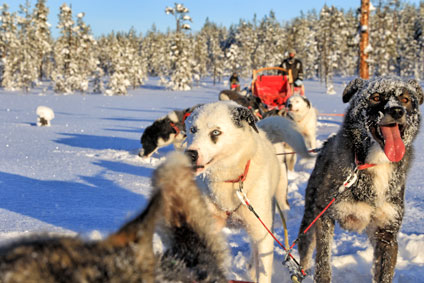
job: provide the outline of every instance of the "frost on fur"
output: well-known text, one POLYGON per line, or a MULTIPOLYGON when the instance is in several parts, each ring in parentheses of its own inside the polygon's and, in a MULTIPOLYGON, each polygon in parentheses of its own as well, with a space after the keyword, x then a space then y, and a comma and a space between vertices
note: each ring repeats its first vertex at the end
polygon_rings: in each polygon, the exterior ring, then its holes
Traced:
POLYGON ((46 106, 38 106, 36 110, 37 120, 37 126, 51 126, 51 122, 50 121, 55 117, 54 113, 52 109, 46 106))

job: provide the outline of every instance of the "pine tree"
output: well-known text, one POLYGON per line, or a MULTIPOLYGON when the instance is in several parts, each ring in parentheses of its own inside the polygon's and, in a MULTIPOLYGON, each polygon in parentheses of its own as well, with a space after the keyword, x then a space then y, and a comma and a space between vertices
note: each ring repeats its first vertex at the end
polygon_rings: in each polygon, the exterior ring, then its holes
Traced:
POLYGON ((131 84, 128 73, 127 65, 129 61, 128 58, 129 55, 127 47, 127 43, 124 35, 118 33, 116 36, 114 34, 111 38, 111 40, 108 44, 108 52, 110 63, 108 70, 110 76, 107 88, 104 94, 111 95, 123 95, 127 94, 127 89, 131 84))
POLYGON ((38 68, 36 64, 37 60, 36 56, 35 47, 33 44, 34 30, 32 23, 32 18, 30 12, 30 5, 29 1, 26 1, 25 5, 20 5, 19 14, 23 16, 17 16, 17 23, 18 27, 17 36, 17 40, 13 42, 5 67, 5 79, 3 82, 5 87, 11 89, 22 89, 27 91, 35 85, 38 80, 38 68))
POLYGON ((74 32, 75 24, 72 18, 72 10, 65 2, 60 8, 58 28, 60 29, 61 36, 56 41, 54 47, 54 52, 55 68, 52 74, 52 78, 54 85, 54 90, 57 92, 67 94, 73 93, 78 80, 78 78, 74 76, 78 74, 78 69, 75 60, 75 51, 77 48, 76 37, 74 32))
POLYGON ((165 9, 165 13, 174 15, 176 20, 176 29, 175 34, 172 35, 172 43, 170 47, 171 52, 171 56, 170 56, 172 72, 168 86, 171 90, 190 90, 192 85, 192 79, 193 75, 192 70, 192 66, 190 61, 191 47, 189 39, 183 32, 184 30, 188 30, 192 27, 186 22, 192 20, 188 14, 189 10, 181 4, 176 3, 173 8, 169 7, 165 9))
POLYGON ((75 44, 76 48, 74 56, 74 62, 75 66, 78 71, 73 76, 75 79, 75 84, 73 85, 73 89, 82 92, 86 92, 88 89, 90 81, 97 69, 99 63, 98 59, 95 54, 97 42, 92 35, 90 26, 86 25, 83 19, 85 14, 80 12, 77 16, 77 23, 74 29, 75 33, 75 44))
POLYGON ((1 14, 0 37, 0 59, 1 57, 0 65, 1 85, 4 87, 8 87, 12 85, 12 80, 14 65, 14 54, 19 46, 16 34, 17 30, 16 21, 16 13, 11 14, 9 11, 9 8, 7 4, 3 4, 1 8, 1 14))
POLYGON ((37 54, 36 58, 37 62, 36 63, 38 67, 38 75, 40 82, 43 78, 47 78, 50 76, 51 68, 51 61, 52 41, 50 33, 50 25, 47 20, 48 20, 48 16, 49 10, 46 6, 46 0, 38 0, 35 6, 33 13, 34 35, 32 39, 35 50, 37 54))

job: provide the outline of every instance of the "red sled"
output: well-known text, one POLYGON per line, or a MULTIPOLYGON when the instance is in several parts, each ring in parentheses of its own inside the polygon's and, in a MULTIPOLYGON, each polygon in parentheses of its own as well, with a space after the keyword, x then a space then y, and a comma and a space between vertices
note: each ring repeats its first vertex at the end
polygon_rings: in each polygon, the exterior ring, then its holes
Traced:
POLYGON ((289 81, 293 81, 290 78, 291 72, 283 68, 279 67, 267 67, 256 70, 253 70, 252 91, 252 95, 259 97, 266 106, 269 111, 275 108, 281 109, 285 107, 285 104, 287 100, 291 95, 296 94, 304 95, 304 87, 294 87, 290 85, 289 81), (277 74, 278 75, 260 74, 263 72, 268 72, 271 71, 275 71, 287 73, 289 75, 277 74))

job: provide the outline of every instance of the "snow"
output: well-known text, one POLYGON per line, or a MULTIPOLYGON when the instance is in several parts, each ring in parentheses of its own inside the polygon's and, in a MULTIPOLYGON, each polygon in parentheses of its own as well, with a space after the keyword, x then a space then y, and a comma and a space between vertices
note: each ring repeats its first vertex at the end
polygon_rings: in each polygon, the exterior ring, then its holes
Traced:
MULTIPOLYGON (((150 78, 143 87, 131 91, 125 96, 109 96, 94 94, 57 95, 41 86, 27 94, 1 90, 0 123, 0 223, 0 244, 6 244, 14 238, 40 232, 80 235, 92 239, 99 239, 116 230, 126 221, 143 209, 150 195, 150 178, 154 169, 173 148, 170 146, 162 149, 149 160, 143 160, 137 156, 142 131, 156 119, 175 109, 183 109, 197 104, 216 101, 219 91, 226 88, 223 84, 214 85, 207 79, 190 91, 169 91, 160 86, 158 79, 150 78), (40 104, 54 109, 55 119, 51 127, 36 127, 36 108, 40 104)), ((424 165, 424 157, 419 150, 424 146, 424 135, 421 131, 415 143, 417 153, 407 181, 406 202, 406 211, 399 237, 399 253, 394 282, 423 282, 424 268, 424 186, 420 170, 424 165)), ((337 227, 334 240, 332 261, 334 282, 371 282, 371 263, 373 252, 370 244, 365 235, 346 232, 337 227)), ((332 114, 342 114, 347 106, 342 103, 341 94, 348 79, 335 78, 333 83, 336 94, 327 96, 325 86, 318 81, 305 80, 306 95, 320 112, 317 138, 319 145, 337 131, 343 118, 332 114)), ((300 160, 296 166, 295 172, 289 173, 289 198, 291 209, 288 213, 288 222, 290 243, 297 235, 303 211, 305 188, 314 162, 300 160)), ((247 280, 247 267, 250 252, 247 236, 242 230, 225 229, 232 255, 229 275, 230 279, 247 280)), ((290 282, 288 271, 281 263, 283 259, 281 248, 276 244, 273 282, 290 282)), ((276 216, 276 233, 281 241, 283 233, 280 218, 276 216)), ((313 282, 310 275, 304 282, 313 282)))

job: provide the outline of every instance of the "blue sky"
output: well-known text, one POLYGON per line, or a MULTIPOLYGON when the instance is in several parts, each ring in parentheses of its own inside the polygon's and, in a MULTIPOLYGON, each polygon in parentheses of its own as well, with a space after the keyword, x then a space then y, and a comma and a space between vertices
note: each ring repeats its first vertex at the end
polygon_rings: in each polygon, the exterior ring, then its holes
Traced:
MULTIPOLYGON (((272 10, 275 12, 277 19, 281 22, 300 15, 301 10, 305 12, 313 9, 320 10, 324 4, 337 6, 346 10, 360 6, 360 0, 258 0, 188 0, 184 1, 150 0, 47 0, 47 4, 50 10, 49 21, 52 26, 53 35, 57 35, 56 27, 58 18, 59 8, 64 2, 72 6, 74 16, 81 12, 85 12, 85 22, 91 26, 94 35, 108 34, 112 31, 127 31, 133 26, 137 32, 144 33, 151 28, 154 23, 160 31, 165 31, 169 28, 175 29, 175 20, 173 16, 165 14, 164 10, 168 6, 174 6, 174 2, 181 3, 190 10, 189 15, 193 18, 192 30, 197 31, 204 25, 207 16, 211 22, 228 27, 232 24, 237 24, 240 19, 251 20, 255 14, 260 20, 272 10)), ((11 12, 18 11, 20 4, 24 4, 26 0, 4 0, 0 3, 8 3, 11 12)), ((418 4, 420 0, 410 0, 405 2, 418 4)), ((35 6, 36 0, 30 0, 31 6, 35 6)))

